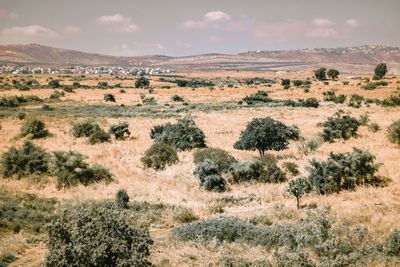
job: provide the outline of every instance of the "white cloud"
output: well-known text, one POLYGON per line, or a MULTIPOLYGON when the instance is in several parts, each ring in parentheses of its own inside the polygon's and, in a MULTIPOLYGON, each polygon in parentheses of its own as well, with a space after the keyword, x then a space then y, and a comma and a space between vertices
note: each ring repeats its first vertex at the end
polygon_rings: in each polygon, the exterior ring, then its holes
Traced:
POLYGON ((346 21, 346 25, 352 28, 354 28, 358 27, 358 21, 354 19, 349 19, 346 21))
POLYGON ((73 35, 78 35, 82 34, 82 32, 80 28, 75 26, 69 25, 70 26, 66 26, 63 31, 64 34, 73 35))
POLYGON ((332 28, 316 27, 318 28, 312 28, 307 31, 306 35, 310 37, 316 38, 335 39, 340 39, 341 37, 341 36, 338 32, 338 31, 332 28))
POLYGON ((313 23, 314 26, 321 27, 330 27, 334 25, 335 24, 328 19, 320 18, 315 18, 312 23, 313 23))
POLYGON ((7 12, 6 10, 0 9, 0 18, 4 18, 3 17, 10 20, 15 21, 19 19, 19 15, 13 12, 7 12))
POLYGON ((191 44, 179 41, 176 41, 176 45, 179 47, 187 49, 189 49, 193 47, 193 45, 191 44))
POLYGON ((219 21, 229 21, 231 18, 232 17, 228 14, 221 11, 213 11, 206 13, 204 16, 204 21, 214 22, 219 21))
POLYGON ((140 30, 140 27, 132 22, 132 20, 130 17, 126 17, 118 13, 114 15, 104 16, 102 16, 96 19, 96 23, 100 25, 107 25, 106 30, 113 32, 124 33, 132 33, 136 32, 140 30))
POLYGON ((19 19, 19 15, 15 13, 11 12, 9 13, 8 14, 8 18, 11 20, 15 21, 19 19))
MULTIPOLYGON (((208 12, 204 15, 202 20, 188 20, 182 23, 181 27, 185 29, 202 29, 202 30, 210 28, 217 29, 223 29, 227 27, 227 23, 231 20, 231 16, 228 14, 221 11, 211 11, 209 12, 208 12)), ((234 27, 231 28, 234 29, 234 27)))
POLYGON ((122 43, 124 44, 114 46, 109 49, 105 49, 104 48, 103 53, 116 56, 141 56, 146 55, 165 54, 165 48, 162 44, 158 43, 147 43, 137 42, 133 42, 131 43, 122 43))
POLYGON ((59 34, 53 30, 37 25, 31 25, 22 27, 17 26, 11 27, 7 27, 2 30, 2 37, 4 42, 10 44, 14 44, 29 43, 46 41, 58 38, 59 34))

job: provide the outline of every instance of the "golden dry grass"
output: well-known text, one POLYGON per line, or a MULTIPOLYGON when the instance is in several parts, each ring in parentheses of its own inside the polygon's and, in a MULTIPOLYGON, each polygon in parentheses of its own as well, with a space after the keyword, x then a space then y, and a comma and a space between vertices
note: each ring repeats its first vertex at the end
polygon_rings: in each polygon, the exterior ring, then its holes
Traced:
MULTIPOLYGON (((32 184, 24 180, 0 179, 0 188, 34 193, 42 197, 54 197, 60 200, 74 200, 101 199, 112 198, 117 190, 126 188, 131 200, 161 202, 189 207, 201 218, 210 217, 210 208, 220 196, 231 196, 244 198, 255 195, 258 201, 224 209, 226 214, 248 216, 272 212, 276 204, 295 208, 295 199, 284 192, 284 184, 251 184, 231 185, 228 191, 222 194, 206 192, 200 189, 197 180, 192 173, 193 165, 192 152, 179 152, 179 163, 162 171, 156 171, 143 168, 140 159, 146 149, 151 146, 152 142, 149 136, 150 129, 155 125, 176 121, 172 119, 126 118, 103 118, 98 120, 102 128, 107 130, 109 126, 118 122, 127 121, 133 134, 131 139, 94 145, 85 144, 85 138, 73 138, 68 132, 76 118, 55 116, 43 119, 54 137, 33 141, 49 151, 62 150, 74 150, 88 156, 88 163, 101 163, 110 168, 115 178, 115 182, 107 185, 102 183, 88 186, 79 186, 64 190, 57 190, 53 177, 46 183, 32 184)), ((399 227, 400 209, 400 146, 389 143, 386 137, 386 127, 394 121, 400 119, 400 108, 386 108, 374 105, 357 109, 328 102, 321 105, 318 109, 285 107, 273 108, 264 107, 206 112, 195 111, 191 113, 197 124, 205 133, 207 146, 222 148, 238 159, 243 159, 258 156, 255 152, 233 150, 233 145, 246 125, 252 118, 269 116, 287 124, 295 124, 299 126, 302 136, 308 139, 322 130, 316 124, 324 121, 340 108, 355 117, 368 113, 372 122, 378 123, 382 130, 372 134, 364 125, 359 130, 360 137, 333 143, 324 143, 314 155, 302 156, 297 149, 298 142, 292 142, 288 150, 271 153, 292 156, 290 160, 298 164, 302 173, 306 173, 304 169, 310 158, 325 159, 330 151, 337 152, 351 151, 352 146, 369 151, 376 156, 376 161, 384 164, 379 171, 380 175, 391 178, 392 182, 385 188, 359 188, 355 191, 324 196, 313 193, 302 199, 302 204, 317 204, 318 207, 331 206, 332 211, 340 218, 346 219, 354 224, 360 224, 368 226, 373 236, 380 240, 392 228, 399 227)), ((271 87, 257 86, 239 86, 222 90, 217 85, 212 92, 207 88, 198 88, 194 91, 188 88, 155 89, 152 94, 160 104, 171 103, 170 96, 177 93, 190 103, 219 103, 225 101, 237 101, 257 90, 272 90, 271 97, 279 99, 315 97, 322 100, 322 92, 335 88, 339 94, 351 95, 355 93, 371 98, 383 99, 396 91, 398 77, 391 79, 391 83, 386 87, 370 91, 366 91, 357 86, 358 80, 350 80, 350 85, 342 85, 345 75, 341 75, 340 80, 324 85, 320 82, 312 82, 310 93, 304 93, 302 88, 292 86, 292 90, 283 90, 279 83, 271 87)), ((219 249, 211 246, 207 248, 175 243, 167 240, 161 240, 153 245, 151 260, 161 266, 181 266, 204 265, 208 262, 217 262, 221 256, 241 254, 241 248, 232 243, 219 249)), ((103 104, 103 93, 114 93, 117 100, 116 104, 134 105, 140 103, 140 92, 148 93, 143 89, 126 89, 126 94, 119 93, 119 89, 91 90, 78 89, 73 93, 67 93, 65 99, 77 101, 81 104, 103 104)), ((297 74, 293 73, 279 74, 271 73, 222 72, 218 73, 185 73, 186 77, 213 78, 229 76, 233 79, 250 77, 304 79, 312 73, 297 74)), ((0 118, 0 152, 5 152, 11 145, 20 145, 22 140, 15 139, 23 122, 11 117, 0 118)), ((0 96, 9 95, 36 95, 47 98, 53 90, 42 89, 20 92, 15 90, 0 92, 0 96)), ((132 86, 135 81, 117 81, 110 77, 100 77, 89 75, 90 80, 81 84, 96 85, 98 80, 132 86)), ((243 257, 254 259, 263 254, 262 249, 249 247, 243 257)), ((48 76, 41 75, 36 77, 43 84, 48 76)), ((152 85, 157 86, 161 84, 153 77, 152 85)), ((1 240, 7 240, 11 237, 6 235, 1 240)))

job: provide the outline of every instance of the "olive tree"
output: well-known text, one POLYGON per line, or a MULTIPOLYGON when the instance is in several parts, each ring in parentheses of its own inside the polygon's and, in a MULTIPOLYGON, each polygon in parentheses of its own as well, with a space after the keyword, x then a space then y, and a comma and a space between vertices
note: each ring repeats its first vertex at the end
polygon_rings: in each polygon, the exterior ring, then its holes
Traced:
POLYGON ((292 195, 296 197, 297 203, 297 209, 301 208, 300 207, 300 199, 303 195, 308 193, 311 192, 312 188, 311 184, 307 178, 305 177, 297 177, 297 178, 290 180, 286 188, 285 187, 285 191, 292 195))
POLYGON ((234 149, 245 150, 249 150, 253 151, 257 150, 262 157, 266 151, 271 150, 280 151, 288 148, 288 137, 290 132, 288 127, 284 124, 269 117, 264 118, 255 118, 247 124, 246 129, 241 132, 239 140, 234 144, 234 149))
POLYGON ((375 68, 374 73, 375 71, 375 74, 373 78, 373 79, 377 80, 381 79, 386 75, 387 71, 387 65, 385 63, 382 63, 378 64, 375 68))

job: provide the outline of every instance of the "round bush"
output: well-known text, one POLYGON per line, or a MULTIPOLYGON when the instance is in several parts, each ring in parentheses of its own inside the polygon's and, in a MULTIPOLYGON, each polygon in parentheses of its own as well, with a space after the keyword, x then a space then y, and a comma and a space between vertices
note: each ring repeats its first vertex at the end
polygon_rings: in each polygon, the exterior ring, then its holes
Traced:
POLYGON ((70 132, 73 136, 77 138, 82 137, 88 137, 95 132, 99 130, 100 130, 100 126, 98 124, 91 120, 85 120, 73 124, 72 128, 71 128, 70 132))
POLYGON ((104 101, 112 102, 116 102, 115 98, 113 94, 108 93, 103 95, 105 96, 103 97, 104 101))
POLYGON ((215 162, 210 159, 206 158, 206 159, 198 164, 193 171, 194 175, 198 177, 200 181, 200 187, 204 188, 205 190, 217 192, 221 192, 225 191, 225 185, 226 183, 224 179, 220 176, 218 166, 215 162))
POLYGON ((122 122, 122 123, 110 126, 109 130, 109 134, 113 134, 117 140, 122 140, 130 136, 131 132, 129 130, 129 126, 128 122, 122 122))
POLYGON ((387 136, 389 140, 391 143, 400 144, 400 120, 393 122, 392 124, 388 126, 387 131, 387 136))
POLYGON ((237 163, 237 160, 224 150, 217 148, 202 148, 195 151, 193 156, 194 156, 193 162, 197 165, 202 162, 206 159, 210 159, 211 160, 215 163, 217 164, 219 172, 228 172, 230 168, 231 168, 233 164, 237 163))
POLYGON ((93 145, 94 144, 106 142, 110 142, 111 141, 111 137, 110 134, 106 133, 103 129, 98 129, 89 136, 88 140, 89 144, 93 145))
POLYGON ((155 169, 156 170, 160 170, 165 169, 166 165, 172 165, 178 162, 179 161, 178 157, 177 152, 173 147, 168 144, 162 143, 155 143, 147 150, 146 150, 145 154, 141 159, 145 166, 146 167, 150 168, 150 167, 155 169))
POLYGON ((149 235, 148 230, 141 230, 131 226, 126 223, 126 214, 120 209, 112 205, 103 205, 99 207, 91 206, 80 206, 68 208, 53 217, 51 221, 45 228, 48 235, 48 239, 46 243, 48 251, 44 262, 45 266, 149 266, 152 264, 146 259, 150 254, 149 247, 153 242, 149 235))
POLYGON ((42 138, 48 136, 49 132, 48 131, 45 127, 45 125, 41 120, 37 119, 30 119, 25 122, 25 123, 21 128, 20 134, 22 138, 30 134, 33 139, 42 138))

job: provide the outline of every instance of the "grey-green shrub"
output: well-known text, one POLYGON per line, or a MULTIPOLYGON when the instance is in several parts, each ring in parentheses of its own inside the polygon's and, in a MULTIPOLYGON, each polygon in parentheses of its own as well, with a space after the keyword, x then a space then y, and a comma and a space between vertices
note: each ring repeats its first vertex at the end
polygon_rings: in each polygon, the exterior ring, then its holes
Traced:
POLYGON ((91 134, 88 139, 88 143, 92 145, 99 143, 109 142, 111 141, 111 137, 110 134, 109 134, 102 129, 98 129, 91 134))
POLYGON ((41 120, 33 118, 31 118, 26 121, 21 128, 20 133, 20 137, 24 137, 28 135, 33 139, 43 138, 49 135, 49 133, 45 126, 45 125, 41 120))
POLYGON ((74 123, 70 131, 70 132, 73 136, 78 138, 81 137, 88 137, 95 132, 100 130, 100 126, 95 122, 92 120, 83 120, 85 121, 80 121, 76 123, 74 123))
POLYGON ((128 122, 123 122, 115 125, 111 125, 108 131, 109 134, 113 134, 117 140, 123 140, 128 137, 129 137, 131 133, 129 130, 129 126, 128 122))
POLYGON ((113 94, 107 93, 108 94, 104 94, 103 99, 104 101, 109 102, 116 102, 115 98, 113 94))
POLYGON ((205 160, 196 165, 195 169, 193 171, 194 175, 199 179, 200 183, 200 187, 208 191, 221 192, 225 191, 225 187, 226 185, 225 178, 221 177, 218 165, 213 161, 210 159, 206 158, 205 160))
POLYGON ((216 163, 218 167, 219 173, 227 173, 229 170, 233 165, 233 164, 237 163, 237 160, 233 157, 226 151, 218 148, 201 148, 197 150, 196 150, 193 155, 193 161, 196 165, 202 162, 206 159, 209 159, 216 163))
POLYGON ((183 102, 184 101, 183 97, 180 96, 176 94, 175 94, 171 96, 171 100, 175 102, 183 102))
POLYGON ((388 255, 395 256, 400 256, 400 231, 396 228, 391 230, 390 231, 385 241, 385 251, 388 255))
POLYGON ((85 185, 102 181, 108 182, 112 181, 112 175, 108 169, 103 166, 99 164, 95 164, 91 167, 84 161, 87 157, 77 152, 71 151, 57 151, 53 153, 54 157, 52 163, 52 171, 57 178, 57 187, 58 189, 71 187, 81 183, 85 185))
POLYGON ((123 208, 128 208, 129 199, 129 195, 128 195, 126 190, 124 189, 120 189, 122 190, 118 190, 115 197, 115 202, 118 207, 123 208))
POLYGON ((5 177, 10 177, 15 175, 19 178, 26 175, 37 174, 43 174, 48 173, 49 169, 49 161, 50 157, 48 153, 42 148, 33 144, 31 141, 26 140, 20 148, 16 147, 10 147, 7 151, 2 154, 1 159, 1 174, 5 177))
POLYGON ((205 136, 203 131, 197 127, 194 121, 191 117, 187 117, 178 120, 175 124, 168 123, 163 125, 157 125, 152 128, 150 133, 150 137, 156 142, 166 143, 171 145, 178 150, 189 150, 195 148, 200 148, 205 147, 205 136))
POLYGON ((400 144, 400 120, 397 120, 388 126, 387 131, 387 135, 388 139, 391 143, 400 144))
POLYGON ((309 173, 308 178, 315 189, 322 194, 326 194, 343 190, 353 190, 360 185, 373 185, 378 186, 383 185, 387 182, 385 180, 375 175, 381 165, 374 162, 375 158, 371 153, 355 148, 354 147, 352 152, 338 153, 330 153, 327 160, 319 162, 315 159, 309 160, 310 166, 306 167, 306 169, 309 173))
POLYGON ((46 227, 48 238, 46 242, 48 253, 45 258, 44 266, 89 266, 149 266, 152 264, 146 259, 150 254, 149 247, 153 242, 150 237, 148 230, 141 230, 127 224, 127 215, 121 209, 117 208, 113 205, 103 205, 99 207, 91 206, 77 206, 68 208, 63 210, 53 217, 50 223, 46 227))
POLYGON ((146 167, 150 168, 154 168, 156 170, 163 170, 168 165, 172 165, 178 162, 179 161, 178 157, 177 152, 171 145, 164 143, 154 143, 150 148, 146 150, 144 155, 141 159, 141 160, 145 166, 146 167))
POLYGON ((334 117, 328 117, 326 121, 321 124, 323 127, 323 132, 320 134, 324 141, 332 142, 336 139, 342 138, 346 140, 352 137, 357 136, 357 131, 361 123, 356 119, 348 115, 342 115, 344 112, 340 110, 334 114, 334 117))

